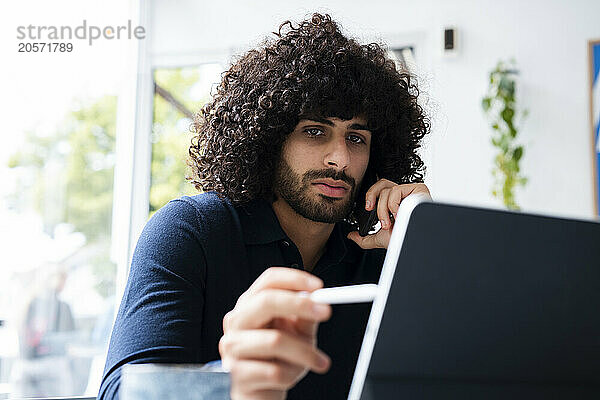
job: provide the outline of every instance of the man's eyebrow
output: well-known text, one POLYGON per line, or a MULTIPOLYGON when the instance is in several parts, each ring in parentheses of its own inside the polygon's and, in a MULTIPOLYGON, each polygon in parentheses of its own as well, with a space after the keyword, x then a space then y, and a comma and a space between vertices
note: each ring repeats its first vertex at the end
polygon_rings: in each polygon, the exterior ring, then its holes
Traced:
POLYGON ((357 130, 361 130, 370 131, 372 130, 365 125, 360 124, 356 123, 354 123, 348 127, 348 129, 357 130))
MULTIPOLYGON (((334 126, 333 122, 325 118, 317 116, 302 116, 301 119, 308 120, 321 123, 330 126, 334 126)), ((347 129, 371 131, 367 126, 362 124, 356 123, 352 124, 347 129)))

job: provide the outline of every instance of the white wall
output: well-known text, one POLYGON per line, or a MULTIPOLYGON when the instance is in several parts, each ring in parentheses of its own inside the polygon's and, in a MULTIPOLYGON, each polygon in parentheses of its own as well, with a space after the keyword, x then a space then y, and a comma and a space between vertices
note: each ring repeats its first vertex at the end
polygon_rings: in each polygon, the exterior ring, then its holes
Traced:
POLYGON ((526 148, 522 168, 529 180, 527 187, 517 192, 517 200, 524 210, 570 216, 593 217, 593 195, 591 135, 589 124, 587 40, 600 37, 600 0, 550 1, 494 0, 468 1, 423 0, 383 1, 303 1, 302 6, 279 1, 239 2, 221 0, 215 2, 150 0, 149 40, 150 58, 156 62, 192 59, 198 54, 219 54, 230 49, 247 49, 275 29, 285 19, 298 20, 312 11, 329 12, 343 27, 348 34, 367 40, 380 38, 393 46, 416 40, 423 85, 430 99, 428 106, 434 118, 434 127, 424 153, 428 169, 426 180, 436 199, 471 204, 498 205, 491 196, 493 148, 489 143, 491 131, 479 107, 487 85, 488 73, 499 59, 516 58, 520 72, 519 102, 531 111, 520 137, 526 148), (443 27, 454 25, 460 33, 460 52, 456 58, 446 58, 441 53, 443 27))

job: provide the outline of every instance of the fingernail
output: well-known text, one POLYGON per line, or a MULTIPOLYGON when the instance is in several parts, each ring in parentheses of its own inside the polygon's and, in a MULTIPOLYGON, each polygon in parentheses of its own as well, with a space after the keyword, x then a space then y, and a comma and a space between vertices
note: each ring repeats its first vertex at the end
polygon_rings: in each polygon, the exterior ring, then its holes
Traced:
POLYGON ((367 200, 365 206, 366 209, 369 209, 371 206, 371 201, 367 200))
POLYGON ((323 283, 319 278, 315 277, 308 277, 306 281, 306 285, 310 288, 312 289, 316 289, 322 287, 323 283))
POLYGON ((328 356, 327 358, 327 356, 323 354, 319 354, 318 359, 318 365, 319 367, 324 369, 324 368, 328 367, 330 361, 328 356))
POLYGON ((381 220, 380 221, 381 225, 383 229, 386 229, 387 227, 387 225, 385 221, 381 220))
POLYGON ((326 316, 328 314, 329 310, 329 306, 325 304, 314 304, 313 306, 313 310, 314 314, 320 317, 326 316))
POLYGON ((224 371, 229 372, 230 370, 230 363, 228 358, 223 358, 221 361, 221 367, 224 371))

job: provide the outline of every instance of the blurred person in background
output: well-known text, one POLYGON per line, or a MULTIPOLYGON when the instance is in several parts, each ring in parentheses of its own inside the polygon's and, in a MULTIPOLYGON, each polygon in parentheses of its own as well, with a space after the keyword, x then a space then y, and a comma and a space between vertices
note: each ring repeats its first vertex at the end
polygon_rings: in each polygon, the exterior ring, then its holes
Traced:
POLYGON ((20 360, 15 364, 12 374, 15 396, 48 396, 71 395, 73 391, 73 383, 70 371, 70 364, 66 352, 66 347, 75 332, 75 324, 70 305, 60 298, 67 278, 67 272, 59 267, 50 277, 28 304, 19 332, 20 360))

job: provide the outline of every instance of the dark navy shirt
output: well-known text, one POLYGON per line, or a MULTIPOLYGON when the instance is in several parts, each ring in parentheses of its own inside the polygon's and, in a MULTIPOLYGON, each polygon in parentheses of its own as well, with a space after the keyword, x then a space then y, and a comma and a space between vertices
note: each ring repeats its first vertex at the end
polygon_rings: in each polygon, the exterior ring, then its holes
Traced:
MULTIPOLYGON (((269 202, 257 200, 242 206, 235 206, 211 192, 171 201, 153 215, 142 232, 135 250, 127 283, 112 334, 103 378, 98 399, 117 399, 122 366, 127 363, 204 363, 219 359, 218 342, 223 334, 222 317, 234 307, 239 296, 270 266, 282 266, 303 269, 302 258, 296 246, 283 231, 269 202)), ((288 399, 341 399, 347 397, 370 309, 370 304, 334 305, 331 319, 320 324, 317 338, 319 347, 333 359, 331 369, 324 375, 310 373, 288 392, 288 399)), ((311 273, 322 279, 326 287, 363 283, 374 283, 378 281, 385 254, 384 249, 364 250, 346 238, 347 231, 342 223, 337 223, 326 245, 326 250, 311 273)))

